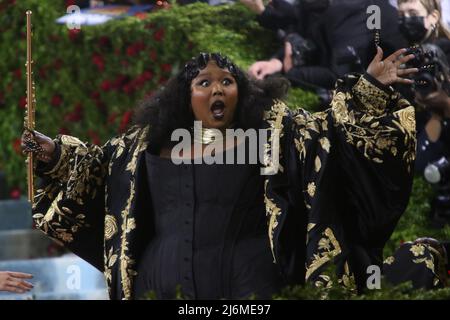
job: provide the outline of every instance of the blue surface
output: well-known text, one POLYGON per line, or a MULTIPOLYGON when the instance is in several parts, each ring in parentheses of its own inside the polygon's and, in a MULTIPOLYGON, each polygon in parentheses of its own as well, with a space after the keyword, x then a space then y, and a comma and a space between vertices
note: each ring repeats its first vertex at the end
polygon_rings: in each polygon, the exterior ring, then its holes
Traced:
POLYGON ((31 206, 27 200, 23 199, 19 200, 0 200, 0 231, 5 230, 30 229, 32 226, 32 221, 31 206))
POLYGON ((4 261, 0 263, 0 270, 5 271, 12 271, 29 273, 33 274, 34 278, 28 281, 35 286, 30 292, 23 294, 0 292, 0 299, 10 299, 21 300, 25 299, 48 300, 62 299, 81 300, 103 300, 108 299, 108 294, 105 279, 102 273, 86 262, 73 254, 69 254, 62 257, 28 260, 4 261))

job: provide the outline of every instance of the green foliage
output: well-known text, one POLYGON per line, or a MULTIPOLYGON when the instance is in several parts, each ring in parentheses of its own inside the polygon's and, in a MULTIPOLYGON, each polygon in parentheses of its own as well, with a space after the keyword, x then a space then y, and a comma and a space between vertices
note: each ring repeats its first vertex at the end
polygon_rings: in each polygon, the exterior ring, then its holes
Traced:
POLYGON ((446 240, 450 239, 450 227, 448 224, 443 228, 433 228, 430 224, 430 215, 431 211, 430 204, 433 194, 432 188, 424 179, 417 177, 414 182, 412 195, 406 211, 400 220, 394 232, 384 250, 384 256, 386 257, 392 254, 399 245, 403 242, 412 241, 420 237, 432 237, 441 240, 446 240))

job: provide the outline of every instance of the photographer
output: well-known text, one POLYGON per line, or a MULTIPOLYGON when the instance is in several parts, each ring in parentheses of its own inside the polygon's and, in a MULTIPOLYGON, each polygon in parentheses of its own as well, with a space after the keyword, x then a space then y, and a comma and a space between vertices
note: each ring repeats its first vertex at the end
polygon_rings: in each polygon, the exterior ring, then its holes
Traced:
POLYGON ((398 0, 398 8, 400 17, 399 21, 400 31, 408 41, 410 45, 420 45, 426 51, 430 51, 433 57, 423 58, 427 61, 417 62, 421 64, 433 65, 429 72, 423 71, 417 77, 431 76, 433 79, 427 85, 417 85, 411 100, 414 100, 425 110, 417 114, 418 143, 417 148, 416 172, 422 174, 427 164, 450 154, 449 148, 450 144, 448 127, 450 119, 450 99, 445 87, 449 85, 449 80, 448 62, 450 54, 450 33, 441 20, 441 9, 439 1, 433 0, 398 0))
POLYGON ((256 62, 249 68, 249 73, 256 78, 262 79, 271 74, 282 73, 295 86, 318 93, 325 103, 329 92, 333 89, 336 79, 347 73, 356 72, 361 72, 368 64, 375 51, 374 38, 374 32, 367 28, 367 8, 371 5, 377 5, 381 10, 381 46, 386 53, 390 53, 404 45, 404 41, 397 31, 397 10, 385 0, 342 0, 338 1, 328 0, 301 0, 294 6, 283 0, 274 0, 264 7, 262 0, 239 0, 257 14, 257 20, 262 26, 275 31, 282 29, 284 33, 282 48, 269 60, 256 62))

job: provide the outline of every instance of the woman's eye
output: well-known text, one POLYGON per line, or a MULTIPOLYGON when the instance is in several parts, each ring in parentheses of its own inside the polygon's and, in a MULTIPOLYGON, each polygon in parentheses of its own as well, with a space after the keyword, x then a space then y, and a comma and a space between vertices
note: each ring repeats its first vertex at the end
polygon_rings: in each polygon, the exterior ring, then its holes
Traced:
POLYGON ((228 85, 232 84, 232 80, 227 78, 222 81, 223 85, 228 85))
POLYGON ((207 87, 209 85, 209 81, 207 80, 201 80, 198 84, 203 87, 207 87))

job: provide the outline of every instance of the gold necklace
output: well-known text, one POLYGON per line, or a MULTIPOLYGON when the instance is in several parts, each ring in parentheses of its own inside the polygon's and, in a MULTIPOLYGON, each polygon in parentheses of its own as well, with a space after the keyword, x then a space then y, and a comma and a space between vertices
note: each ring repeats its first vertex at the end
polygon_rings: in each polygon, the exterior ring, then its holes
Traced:
MULTIPOLYGON (((194 143, 206 144, 207 145, 213 143, 223 142, 224 140, 224 135, 229 136, 233 135, 232 131, 225 130, 225 133, 224 133, 218 129, 214 129, 201 127, 201 131, 200 128, 191 128, 192 132, 193 130, 194 143)), ((234 126, 230 126, 231 129, 234 126)))

